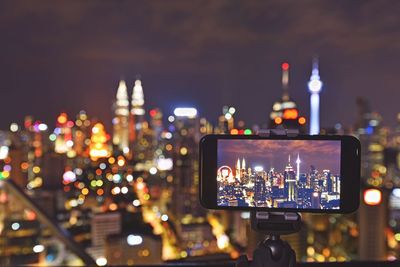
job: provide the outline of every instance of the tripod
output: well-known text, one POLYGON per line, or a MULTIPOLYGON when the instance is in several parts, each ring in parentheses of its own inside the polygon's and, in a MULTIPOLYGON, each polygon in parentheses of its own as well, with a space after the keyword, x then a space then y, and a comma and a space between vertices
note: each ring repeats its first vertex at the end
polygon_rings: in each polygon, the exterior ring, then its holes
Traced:
MULTIPOLYGON (((250 219, 251 221, 251 228, 256 231, 267 235, 266 239, 258 244, 258 246, 253 253, 253 260, 251 264, 249 262, 246 255, 240 256, 236 262, 236 267, 294 267, 296 263, 296 256, 295 252, 286 241, 281 240, 279 235, 284 235, 294 233, 299 231, 301 226, 301 217, 298 213, 292 212, 268 212, 252 211, 250 219)), ((293 137, 298 135, 298 130, 280 129, 271 129, 258 132, 260 136, 281 135, 291 136, 293 137)))
POLYGON ((254 250, 252 263, 250 265, 247 258, 245 255, 240 256, 236 262, 236 267, 294 267, 296 262, 296 256, 295 252, 286 241, 281 240, 279 235, 291 234, 299 231, 301 224, 301 216, 297 213, 275 212, 251 212, 251 226, 253 230, 267 235, 266 239, 258 244, 258 247, 254 250))

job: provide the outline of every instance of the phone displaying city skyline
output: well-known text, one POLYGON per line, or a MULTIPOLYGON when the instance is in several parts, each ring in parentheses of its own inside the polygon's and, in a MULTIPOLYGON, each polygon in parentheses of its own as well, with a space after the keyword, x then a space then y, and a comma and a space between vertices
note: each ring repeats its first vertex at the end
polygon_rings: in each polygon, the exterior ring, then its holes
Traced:
POLYGON ((249 140, 242 140, 218 140, 217 191, 217 205, 221 207, 253 207, 307 209, 340 209, 341 179, 340 175, 341 145, 341 140, 269 140, 265 139, 249 140))

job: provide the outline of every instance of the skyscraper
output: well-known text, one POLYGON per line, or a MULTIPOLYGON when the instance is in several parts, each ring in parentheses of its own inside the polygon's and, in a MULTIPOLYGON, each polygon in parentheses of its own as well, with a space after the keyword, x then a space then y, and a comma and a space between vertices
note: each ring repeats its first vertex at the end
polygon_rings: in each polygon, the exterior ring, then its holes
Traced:
POLYGON ((269 127, 274 128, 282 124, 285 128, 292 129, 299 129, 300 131, 304 131, 304 127, 306 123, 305 117, 299 115, 299 111, 295 102, 290 98, 288 90, 289 86, 289 65, 286 61, 281 65, 282 71, 282 86, 283 92, 281 100, 277 101, 273 104, 272 110, 270 114, 270 122, 269 127))
POLYGON ((205 211, 200 206, 197 200, 198 198, 197 192, 199 180, 198 173, 198 143, 200 138, 199 125, 199 120, 196 109, 192 108, 181 109, 177 108, 174 112, 175 116, 174 125, 175 130, 174 137, 175 148, 174 159, 174 196, 175 202, 173 208, 175 212, 175 216, 180 220, 186 220, 183 218, 196 218, 204 216, 205 211), (192 113, 186 111, 196 111, 192 113))
POLYGON ((310 103, 310 132, 309 130, 310 135, 314 135, 319 134, 320 129, 319 116, 319 102, 320 104, 319 94, 322 88, 323 83, 321 82, 319 74, 318 62, 317 58, 314 58, 312 68, 312 74, 308 83, 308 87, 310 94, 311 92, 310 103))
POLYGON ((287 197, 287 201, 296 201, 297 195, 296 183, 296 179, 294 171, 292 166, 290 162, 290 154, 289 156, 287 165, 285 168, 285 174, 284 172, 285 180, 285 196, 287 197))
POLYGON ((382 194, 383 201, 380 201, 380 203, 367 204, 365 200, 365 193, 364 196, 364 201, 360 201, 360 204, 358 212, 359 230, 360 232, 358 242, 359 247, 358 251, 358 255, 360 260, 384 260, 387 252, 386 238, 387 222, 387 209, 388 211, 387 202, 387 197, 386 193, 382 194))
POLYGON ((113 144, 121 151, 125 154, 129 153, 129 127, 128 123, 129 117, 129 103, 126 83, 124 80, 120 80, 117 92, 115 106, 115 116, 113 120, 113 144))
POLYGON ((67 114, 63 112, 57 118, 57 123, 56 121, 57 129, 59 130, 55 130, 56 134, 55 147, 55 152, 61 154, 67 153, 70 151, 73 144, 72 141, 72 133, 71 129, 73 125, 73 123, 68 120, 68 118, 67 114))
POLYGON ((240 164, 240 160, 238 157, 236 165, 235 177, 236 179, 240 179, 240 172, 241 168, 240 164))
POLYGON ((135 122, 137 131, 140 131, 141 127, 141 123, 142 123, 144 119, 145 111, 143 107, 144 105, 144 95, 143 90, 142 83, 140 79, 137 79, 134 86, 132 95, 131 106, 131 114, 134 115, 135 122))
POLYGON ((297 183, 299 183, 300 177, 300 165, 301 161, 299 157, 299 152, 297 158, 296 162, 297 166, 296 177, 297 183))
MULTIPOLYGON (((129 138, 132 155, 137 158, 138 155, 141 154, 140 150, 142 150, 138 143, 143 142, 144 135, 144 128, 148 128, 148 124, 145 120, 144 98, 143 87, 140 79, 136 79, 133 89, 131 102, 131 106, 129 122, 129 131, 130 133, 129 138)), ((142 156, 140 159, 141 160, 145 159, 142 156)))

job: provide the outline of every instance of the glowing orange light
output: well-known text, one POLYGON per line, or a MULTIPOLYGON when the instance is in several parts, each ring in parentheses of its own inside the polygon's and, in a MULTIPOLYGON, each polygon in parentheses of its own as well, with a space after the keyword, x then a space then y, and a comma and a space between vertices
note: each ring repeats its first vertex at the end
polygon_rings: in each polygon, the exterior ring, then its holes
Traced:
POLYGON ((27 220, 32 221, 36 219, 36 213, 30 210, 25 210, 25 215, 27 220))
POLYGON ((112 211, 113 211, 117 210, 118 206, 116 205, 118 204, 112 203, 109 205, 109 209, 112 211))
POLYGON ((233 251, 230 253, 230 257, 233 259, 237 259, 240 255, 241 254, 237 251, 233 251))
POLYGON ((22 164, 21 162, 21 169, 25 170, 28 169, 29 165, 27 162, 23 162, 22 164))
POLYGON ((7 202, 8 198, 8 193, 7 195, 4 191, 3 193, 0 193, 0 203, 5 204, 3 203, 7 202))
POLYGON ((96 175, 101 175, 102 173, 101 169, 96 169, 96 175))
POLYGON ((329 257, 331 252, 329 249, 330 248, 324 248, 322 252, 322 253, 325 257, 329 257))
POLYGON ((382 201, 382 194, 380 190, 376 189, 368 189, 364 191, 364 200, 365 204, 372 206, 374 206, 379 205, 382 201))
POLYGON ((274 120, 275 124, 279 125, 280 124, 282 123, 282 118, 280 117, 276 117, 274 120))
POLYGON ((372 177, 375 178, 375 179, 380 177, 380 173, 377 171, 373 171, 371 174, 372 177))
POLYGON ((104 194, 104 190, 100 188, 100 189, 97 190, 97 195, 101 195, 100 196, 104 194))
POLYGON ((114 164, 115 162, 115 158, 114 157, 110 157, 108 160, 108 161, 110 164, 114 164))
POLYGON ((299 117, 298 122, 300 123, 298 124, 304 125, 306 123, 306 119, 303 117, 299 117))
POLYGON ((62 113, 58 116, 57 121, 59 124, 65 124, 67 121, 67 115, 66 113, 62 113))
POLYGON ((143 190, 145 188, 145 184, 142 182, 138 182, 137 185, 137 189, 139 190, 143 190))
POLYGON ((284 111, 283 116, 284 119, 297 119, 298 115, 298 113, 297 109, 288 109, 284 111))
POLYGON ((285 61, 282 65, 282 70, 288 70, 289 68, 289 64, 286 62, 285 61))
POLYGON ((238 130, 236 129, 232 129, 230 132, 231 135, 237 135, 238 134, 238 130))

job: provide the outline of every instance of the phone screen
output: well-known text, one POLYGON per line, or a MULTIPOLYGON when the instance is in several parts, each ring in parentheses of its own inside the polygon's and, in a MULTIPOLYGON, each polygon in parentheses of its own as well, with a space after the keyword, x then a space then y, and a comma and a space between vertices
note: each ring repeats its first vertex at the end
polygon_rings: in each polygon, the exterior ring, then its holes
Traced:
POLYGON ((341 183, 341 140, 269 140, 263 139, 257 140, 219 139, 217 143, 217 205, 221 207, 252 207, 308 209, 331 210, 340 209, 341 183))

